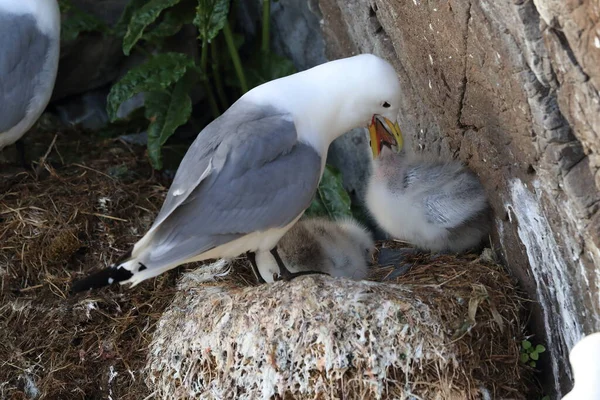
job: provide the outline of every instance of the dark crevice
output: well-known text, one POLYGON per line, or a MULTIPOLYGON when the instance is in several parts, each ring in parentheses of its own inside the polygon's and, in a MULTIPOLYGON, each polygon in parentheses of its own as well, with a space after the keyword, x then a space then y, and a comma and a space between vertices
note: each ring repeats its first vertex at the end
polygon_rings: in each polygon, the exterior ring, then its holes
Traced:
POLYGON ((468 81, 467 78, 468 52, 468 48, 469 28, 471 22, 472 16, 471 7, 472 9, 472 4, 469 0, 469 6, 468 6, 466 23, 465 32, 463 40, 464 56, 464 60, 463 77, 460 88, 459 103, 457 119, 457 126, 463 130, 463 134, 468 130, 478 131, 480 129, 472 125, 467 125, 462 123, 462 117, 468 81))
POLYGON ((378 9, 376 4, 374 2, 369 9, 369 17, 376 17, 376 13, 378 9))
POLYGON ((374 2, 369 8, 369 12, 368 23, 371 31, 376 35, 387 34, 384 29, 382 25, 378 19, 376 13, 378 9, 377 5, 374 2))
POLYGON ((575 55, 570 45, 566 36, 559 25, 556 27, 548 27, 549 31, 555 35, 569 58, 570 62, 585 76, 585 81, 589 80, 589 77, 584 71, 579 64, 575 55))
POLYGON ((566 176, 580 164, 586 160, 587 156, 583 155, 578 161, 572 163, 569 168, 565 169, 563 173, 566 176))
POLYGON ((445 74, 444 75, 443 71, 440 71, 440 76, 444 85, 448 91, 449 92, 451 93, 451 89, 448 83, 447 82, 445 74))

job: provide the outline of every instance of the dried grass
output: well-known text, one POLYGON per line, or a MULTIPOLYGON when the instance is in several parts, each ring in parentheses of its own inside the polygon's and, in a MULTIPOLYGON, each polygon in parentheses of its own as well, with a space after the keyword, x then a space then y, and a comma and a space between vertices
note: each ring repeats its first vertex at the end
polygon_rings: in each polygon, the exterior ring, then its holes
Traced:
MULTIPOLYGON (((41 174, 22 172, 0 181, 0 376, 0 398, 81 399, 105 398, 109 395, 114 399, 141 399, 149 394, 140 373, 154 326, 162 311, 171 302, 176 273, 167 274, 132 291, 117 287, 98 291, 83 296, 71 297, 67 294, 71 280, 110 263, 130 247, 149 226, 166 193, 165 182, 154 176, 141 151, 109 140, 100 143, 76 134, 59 134, 53 150, 38 170, 41 174)), ((43 138, 47 148, 54 135, 43 138)))

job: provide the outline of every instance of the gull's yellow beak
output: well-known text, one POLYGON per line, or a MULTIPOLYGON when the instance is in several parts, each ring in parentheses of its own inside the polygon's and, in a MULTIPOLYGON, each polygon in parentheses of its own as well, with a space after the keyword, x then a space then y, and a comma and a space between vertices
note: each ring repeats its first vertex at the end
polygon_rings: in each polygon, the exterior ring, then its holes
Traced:
POLYGON ((374 115, 368 128, 370 136, 370 144, 372 149, 373 157, 374 158, 378 157, 384 145, 388 146, 392 149, 397 152, 401 151, 403 146, 403 137, 401 131, 397 122, 393 123, 386 118, 378 115, 374 115))

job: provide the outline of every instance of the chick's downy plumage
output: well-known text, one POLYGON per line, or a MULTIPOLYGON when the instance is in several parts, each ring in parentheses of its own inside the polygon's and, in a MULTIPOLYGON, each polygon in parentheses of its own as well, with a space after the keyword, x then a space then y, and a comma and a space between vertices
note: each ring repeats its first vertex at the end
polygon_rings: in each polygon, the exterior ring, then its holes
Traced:
MULTIPOLYGON (((357 222, 351 219, 345 219, 337 222, 321 218, 310 218, 299 221, 284 235, 278 244, 278 251, 283 261, 291 272, 314 271, 326 273, 335 277, 344 277, 359 280, 366 278, 368 271, 368 265, 372 257, 375 247, 371 234, 357 222)), ((267 282, 273 282, 273 275, 279 273, 279 269, 271 253, 265 251, 256 253, 256 262, 261 277, 267 282)))
POLYGON ((484 189, 475 174, 456 161, 440 161, 414 155, 407 155, 403 152, 397 153, 385 146, 380 155, 373 160, 372 173, 368 187, 366 199, 368 210, 382 229, 395 238, 408 242, 424 250, 460 252, 476 247, 488 233, 490 228, 490 209, 484 189))

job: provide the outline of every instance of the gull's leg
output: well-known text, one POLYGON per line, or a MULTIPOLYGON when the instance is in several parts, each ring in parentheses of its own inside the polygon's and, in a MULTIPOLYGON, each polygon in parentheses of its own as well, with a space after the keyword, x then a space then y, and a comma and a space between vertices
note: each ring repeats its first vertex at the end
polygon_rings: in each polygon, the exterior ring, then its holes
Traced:
POLYGON ((277 251, 277 247, 275 247, 269 252, 273 255, 280 270, 280 276, 278 280, 284 280, 289 281, 299 276, 316 274, 330 275, 326 273, 319 271, 304 271, 293 273, 288 270, 279 255, 277 251))
POLYGON ((251 264, 253 272, 254 272, 256 278, 259 283, 266 283, 266 282, 262 277, 259 271, 258 267, 256 263, 256 256, 255 252, 247 252, 246 255, 251 264))

